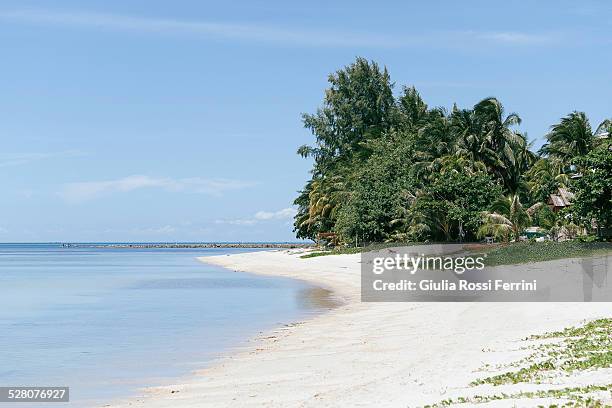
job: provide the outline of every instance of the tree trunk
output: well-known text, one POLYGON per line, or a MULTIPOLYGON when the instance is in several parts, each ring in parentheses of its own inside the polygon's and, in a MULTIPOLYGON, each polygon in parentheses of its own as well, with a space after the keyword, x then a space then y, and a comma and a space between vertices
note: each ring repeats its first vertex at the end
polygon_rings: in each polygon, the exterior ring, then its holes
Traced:
POLYGON ((518 228, 514 227, 516 228, 513 228, 515 237, 515 242, 519 242, 519 232, 518 228))

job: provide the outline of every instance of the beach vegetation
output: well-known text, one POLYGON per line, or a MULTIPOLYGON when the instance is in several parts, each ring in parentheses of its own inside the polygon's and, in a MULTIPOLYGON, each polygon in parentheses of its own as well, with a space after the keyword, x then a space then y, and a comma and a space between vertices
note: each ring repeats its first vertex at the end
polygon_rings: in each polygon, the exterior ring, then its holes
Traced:
MULTIPOLYGON (((493 266, 519 264, 535 262, 542 262, 567 258, 585 258, 597 256, 604 256, 612 254, 612 243, 596 241, 591 235, 590 239, 557 242, 553 241, 547 241, 535 244, 528 241, 523 242, 491 245, 479 245, 475 248, 472 244, 464 246, 466 251, 486 254, 485 261, 485 266, 493 266)), ((339 246, 332 249, 311 251, 301 256, 301 258, 310 258, 324 256, 350 254, 382 250, 388 248, 428 244, 428 242, 413 242, 401 241, 370 244, 362 247, 346 246, 339 246)))
POLYGON ((612 367, 612 319, 606 318, 587 322, 578 326, 566 328, 558 331, 534 335, 522 340, 529 343, 522 349, 530 351, 527 357, 515 362, 498 366, 488 366, 484 369, 500 371, 508 367, 512 370, 473 381, 470 385, 475 390, 480 390, 482 385, 503 389, 507 385, 526 384, 534 385, 545 388, 530 391, 517 391, 515 387, 510 391, 490 393, 483 393, 446 399, 427 406, 431 408, 469 404, 483 404, 494 401, 510 400, 514 403, 520 401, 526 403, 534 399, 554 399, 559 407, 601 407, 608 406, 605 401, 612 397, 612 384, 603 383, 564 387, 546 388, 556 383, 560 375, 565 377, 612 367))
POLYGON ((591 220, 595 223, 598 236, 602 236, 604 231, 607 231, 612 228, 612 145, 609 141, 576 160, 577 165, 581 168, 582 173, 582 177, 577 180, 574 187, 576 193, 574 206, 574 210, 580 219, 588 221, 591 220))
MULTIPOLYGON (((423 406, 426 408, 437 408, 453 406, 461 404, 486 404, 495 401, 512 400, 513 405, 519 402, 525 403, 529 403, 529 400, 538 399, 554 399, 558 403, 549 405, 548 408, 604 408, 609 406, 603 399, 609 395, 612 388, 612 384, 603 384, 601 385, 592 385, 557 388, 544 390, 511 392, 486 395, 476 395, 468 397, 461 397, 451 398, 432 404, 423 406)), ((547 407, 538 403, 537 407, 547 407)))
POLYGON ((521 203, 518 193, 510 196, 500 198, 491 205, 492 212, 484 212, 483 217, 483 222, 478 230, 478 237, 488 236, 492 236, 507 242, 511 236, 518 242, 522 231, 531 224, 531 218, 530 213, 533 213, 539 204, 538 202, 533 209, 525 209, 521 203))
POLYGON ((315 143, 299 147, 298 154, 312 160, 311 176, 296 198, 297 213, 294 220, 294 230, 298 238, 316 240, 322 234, 335 234, 340 245, 359 246, 380 242, 471 241, 492 237, 499 241, 520 240, 528 226, 539 226, 553 239, 567 236, 566 230, 575 229, 573 236, 592 232, 600 240, 609 235, 612 214, 611 181, 612 153, 609 140, 612 120, 605 120, 594 132, 585 112, 572 112, 552 126, 542 147, 536 152, 526 134, 520 131, 521 119, 517 113, 507 112, 499 99, 488 96, 471 107, 430 107, 414 87, 405 86, 398 93, 386 67, 358 57, 354 62, 330 75, 321 106, 314 114, 303 114, 303 125, 313 133, 315 143), (549 201, 560 189, 575 197, 572 203, 564 201, 559 206, 549 201))
POLYGON ((543 262, 557 259, 570 258, 581 258, 612 254, 612 244, 605 242, 583 242, 578 240, 561 242, 547 241, 535 244, 531 242, 525 242, 513 243, 506 245, 501 245, 479 248, 487 254, 485 261, 486 266, 492 266, 518 264, 534 262, 543 262))
POLYGON ((489 384, 498 385, 511 383, 512 384, 535 381, 540 382, 545 378, 549 378, 560 372, 570 374, 575 371, 600 369, 612 367, 612 319, 606 318, 589 322, 581 326, 567 328, 560 331, 531 336, 527 340, 533 341, 544 340, 556 340, 533 347, 533 353, 523 360, 529 364, 516 370, 473 381, 471 385, 489 384))

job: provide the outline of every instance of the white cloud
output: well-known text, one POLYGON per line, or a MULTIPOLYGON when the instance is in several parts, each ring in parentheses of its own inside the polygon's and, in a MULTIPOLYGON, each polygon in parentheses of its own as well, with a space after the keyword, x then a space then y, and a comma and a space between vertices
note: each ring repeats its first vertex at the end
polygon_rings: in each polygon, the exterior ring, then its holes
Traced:
POLYGON ((170 225, 166 225, 161 227, 137 228, 133 228, 130 232, 131 234, 144 235, 152 235, 167 234, 171 234, 177 232, 177 228, 170 225))
POLYGON ((297 211, 296 209, 290 207, 286 208, 276 211, 272 212, 264 211, 260 211, 255 214, 255 219, 259 220, 282 219, 286 219, 293 218, 297 211))
POLYGON ((254 225, 258 222, 257 221, 253 219, 236 219, 232 220, 228 220, 221 223, 225 223, 230 225, 245 226, 249 226, 254 225))
POLYGON ((490 32, 488 33, 474 33, 479 37, 485 40, 501 43, 520 45, 533 45, 550 43, 556 40, 556 36, 549 34, 544 35, 542 34, 531 34, 519 32, 490 32))
POLYGON ((85 154, 81 151, 75 150, 67 150, 67 151, 43 153, 27 153, 11 155, 0 155, 0 167, 6 167, 22 165, 41 160, 53 158, 64 158, 82 156, 85 154))
POLYGON ((216 220, 215 223, 218 224, 225 224, 243 226, 250 226, 255 225, 259 223, 267 221, 280 220, 288 220, 294 217, 297 211, 296 209, 290 207, 275 211, 259 211, 252 216, 253 217, 246 218, 227 220, 216 220))
POLYGON ((253 218, 240 218, 238 219, 218 219, 214 221, 214 224, 221 225, 225 225, 246 226, 255 225, 257 222, 257 220, 253 218))
POLYGON ((141 175, 134 175, 123 178, 113 180, 99 181, 93 181, 69 183, 63 186, 59 194, 62 198, 69 202, 81 202, 90 200, 105 195, 113 193, 123 193, 145 188, 155 188, 167 191, 182 192, 190 192, 206 194, 214 196, 219 196, 226 191, 246 188, 254 185, 254 183, 245 181, 224 179, 206 179, 197 177, 176 179, 168 178, 157 178, 141 175))
POLYGON ((157 18, 137 17, 103 13, 69 12, 61 12, 38 9, 22 9, 9 11, 0 11, 0 19, 24 23, 116 31, 128 31, 142 33, 200 36, 204 37, 299 46, 326 47, 378 47, 393 48, 415 46, 454 46, 477 42, 494 42, 498 44, 506 44, 537 45, 554 39, 547 34, 537 34, 514 32, 500 32, 444 31, 403 34, 399 33, 389 34, 351 32, 346 30, 327 30, 320 27, 307 28, 287 27, 275 27, 265 25, 157 18))
POLYGON ((120 228, 107 228, 101 231, 95 230, 80 231, 93 235, 119 236, 152 237, 159 236, 157 237, 169 236, 178 232, 182 232, 186 231, 172 225, 164 225, 160 226, 139 226, 120 228))
POLYGON ((395 42, 392 38, 377 35, 340 32, 325 32, 321 30, 300 30, 292 28, 271 27, 261 25, 211 22, 207 21, 191 21, 171 19, 135 17, 103 13, 59 12, 36 9, 22 9, 24 10, 0 11, 0 19, 38 24, 80 27, 91 29, 103 29, 115 31, 127 31, 166 34, 185 34, 239 40, 313 46, 378 46, 395 42))

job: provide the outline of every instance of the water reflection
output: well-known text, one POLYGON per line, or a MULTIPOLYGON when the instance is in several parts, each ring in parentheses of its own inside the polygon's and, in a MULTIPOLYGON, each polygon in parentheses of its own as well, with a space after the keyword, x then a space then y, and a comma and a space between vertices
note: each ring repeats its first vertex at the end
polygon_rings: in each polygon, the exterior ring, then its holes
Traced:
POLYGON ((308 287, 298 291, 297 296, 298 308, 309 310, 317 311, 333 309, 341 304, 340 300, 334 296, 333 292, 327 289, 319 287, 308 287))

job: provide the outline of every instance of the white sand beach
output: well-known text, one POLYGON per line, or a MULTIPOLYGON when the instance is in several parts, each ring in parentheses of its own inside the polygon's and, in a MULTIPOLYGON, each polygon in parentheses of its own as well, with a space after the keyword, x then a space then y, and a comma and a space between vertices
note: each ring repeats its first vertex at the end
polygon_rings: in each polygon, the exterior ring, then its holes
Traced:
MULTIPOLYGON (((526 355, 519 342, 527 336, 578 324, 585 320, 612 316, 609 303, 360 303, 360 255, 341 255, 299 259, 300 251, 282 250, 203 258, 199 260, 239 271, 301 279, 331 289, 342 302, 341 306, 309 320, 273 330, 251 341, 249 346, 225 357, 181 383, 148 389, 145 397, 130 400, 116 406, 145 407, 345 407, 353 406, 412 407, 435 403, 444 399, 492 392, 525 391, 525 385, 469 387, 470 381, 483 377, 482 366, 515 361, 526 355)), ((570 384, 612 383, 612 370, 600 370, 595 374, 583 374, 577 377, 561 378, 548 388, 566 386, 570 384)), ((498 401, 485 406, 536 406, 549 400, 498 401)), ((556 261, 550 261, 550 267, 554 269, 556 261)))

